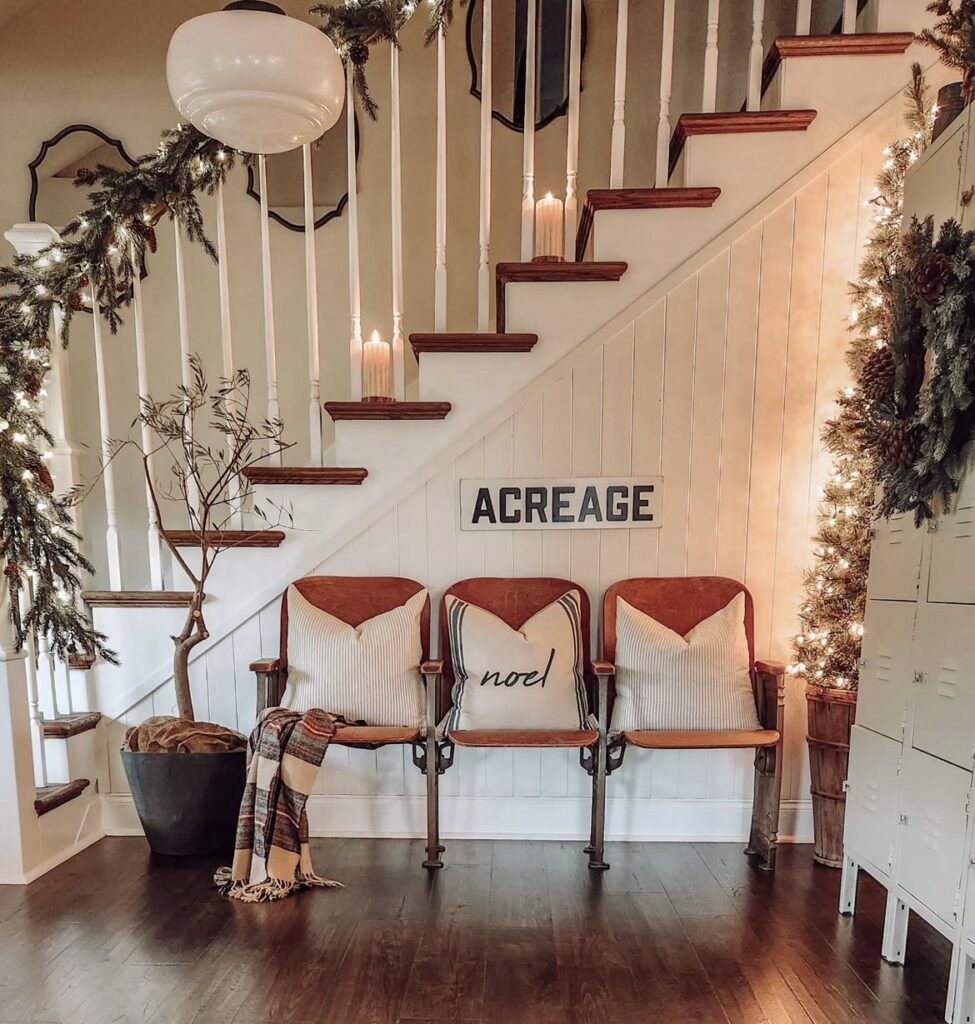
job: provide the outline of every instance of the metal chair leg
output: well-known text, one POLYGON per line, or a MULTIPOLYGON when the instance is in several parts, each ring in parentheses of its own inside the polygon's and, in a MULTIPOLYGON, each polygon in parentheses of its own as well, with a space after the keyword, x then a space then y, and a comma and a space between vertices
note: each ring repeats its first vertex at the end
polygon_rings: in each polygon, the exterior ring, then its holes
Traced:
POLYGON ((439 829, 439 786, 438 753, 435 735, 435 731, 432 727, 428 732, 426 747, 425 772, 426 780, 427 832, 426 859, 422 862, 425 869, 438 869, 444 866, 440 855, 446 849, 440 844, 439 829))
POLYGON ((605 811, 606 789, 606 743, 605 736, 601 735, 597 750, 596 769, 593 778, 592 848, 590 853, 589 870, 608 871, 609 865, 604 859, 605 811))

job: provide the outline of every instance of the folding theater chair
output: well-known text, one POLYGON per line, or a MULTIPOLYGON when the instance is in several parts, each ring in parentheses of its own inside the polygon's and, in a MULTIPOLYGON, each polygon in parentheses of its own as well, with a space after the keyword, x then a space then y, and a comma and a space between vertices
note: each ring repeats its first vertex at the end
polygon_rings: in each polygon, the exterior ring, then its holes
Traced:
MULTIPOLYGON (((571 589, 580 593, 582 650, 587 694, 587 729, 516 729, 452 730, 445 736, 447 764, 452 763, 454 745, 461 747, 552 748, 579 748, 581 765, 593 779, 597 780, 596 762, 601 757, 605 760, 605 731, 592 713, 593 668, 590 664, 590 607, 585 589, 567 580, 551 578, 472 578, 455 583, 445 593, 440 608, 440 645, 441 659, 427 662, 421 669, 428 678, 428 695, 436 685, 440 695, 439 718, 443 722, 451 709, 450 697, 456 680, 452 663, 446 597, 453 596, 493 613, 514 630, 571 589)), ((593 857, 590 867, 605 868, 600 854, 599 863, 593 857)), ((592 808, 602 807, 603 803, 594 799, 592 808)), ((599 684, 605 688, 607 678, 603 675, 599 684)))
MULTIPOLYGON (((688 577, 684 578, 635 578, 615 583, 606 591, 603 603, 602 651, 605 662, 599 664, 600 681, 615 674, 617 596, 683 637, 700 622, 726 606, 739 593, 745 594, 745 622, 753 691, 761 730, 688 731, 634 730, 608 737, 607 757, 598 762, 596 771, 610 774, 621 766, 627 745, 650 749, 718 749, 751 748, 756 749, 753 804, 749 844, 744 853, 760 856, 766 870, 774 870, 782 781, 782 740, 784 721, 784 665, 754 659, 754 613, 751 595, 742 583, 722 577, 688 577)), ((600 808, 594 814, 594 857, 602 859, 604 811, 600 808)), ((605 780, 593 787, 598 801, 605 803, 605 780)), ((608 722, 610 707, 599 704, 599 722, 608 722)), ((605 690, 600 686, 600 701, 605 690)))
MULTIPOLYGON (((348 726, 337 731, 333 740, 334 744, 362 749, 373 749, 392 744, 410 744, 413 762, 426 777, 427 819, 427 856, 422 866, 429 868, 442 868, 439 832, 438 778, 447 766, 441 756, 436 737, 437 713, 435 688, 425 673, 427 726, 425 731, 408 727, 376 726, 348 726)), ((410 579, 391 577, 356 577, 318 576, 296 580, 294 585, 307 601, 355 628, 369 619, 400 606, 423 589, 423 585, 410 579)), ((266 707, 279 705, 287 683, 288 671, 288 606, 286 590, 281 605, 280 656, 256 661, 249 666, 257 675, 258 691, 258 714, 266 707)), ((420 626, 422 658, 425 662, 429 656, 430 624, 430 602, 428 597, 421 614, 420 626)))

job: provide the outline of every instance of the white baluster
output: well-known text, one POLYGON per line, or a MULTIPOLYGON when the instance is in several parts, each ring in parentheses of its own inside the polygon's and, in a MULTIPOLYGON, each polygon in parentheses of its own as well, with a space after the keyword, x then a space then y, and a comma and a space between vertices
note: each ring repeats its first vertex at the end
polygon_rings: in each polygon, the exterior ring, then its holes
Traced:
MULTIPOLYGON (((36 641, 32 630, 27 633, 27 651, 26 666, 28 705, 31 730, 33 759, 35 782, 37 786, 47 785, 47 775, 46 754, 44 742, 44 716, 40 706, 40 699, 38 675, 36 641)), ((27 591, 21 590, 19 596, 20 614, 22 621, 29 609, 28 592, 33 595, 32 584, 28 581, 27 591)), ((55 705, 54 716, 57 714, 55 705)))
POLYGON ((350 313, 351 326, 350 339, 350 396, 354 401, 362 398, 362 336, 357 183, 357 173, 355 147, 355 111, 352 68, 346 68, 347 167, 348 201, 348 234, 350 313))
POLYGON ((842 23, 841 28, 843 34, 852 34, 856 32, 856 27, 858 8, 858 4, 857 0, 844 0, 842 15, 842 23))
MULTIPOLYGON (((149 395, 149 390, 144 312, 138 256, 133 243, 129 249, 134 269, 133 278, 133 316, 139 407, 141 413, 143 399, 149 395)), ((163 590, 163 549, 155 507, 148 482, 146 483, 147 531, 150 587, 155 590, 163 590)), ((150 453, 153 446, 152 430, 143 422, 140 426, 142 447, 145 453, 150 453)), ((153 472, 153 459, 149 457, 149 473, 153 472)))
POLYGON ((611 148, 610 188, 623 188, 624 172, 625 138, 625 103, 628 29, 628 0, 618 0, 617 31, 615 66, 614 103, 611 148))
POLYGON ((91 298, 94 332, 94 345, 96 376, 96 386, 103 472, 103 483, 106 513, 106 540, 109 586, 111 590, 120 590, 122 586, 121 559, 116 500, 114 465, 110 460, 110 444, 111 429, 109 415, 109 404, 100 310, 95 285, 91 286, 91 298))
MULTIPOLYGON (((229 276, 229 247, 227 239, 224 199, 224 185, 222 181, 217 185, 216 202, 217 242, 218 260, 217 271, 220 312, 222 367, 223 376, 228 379, 232 378, 235 366, 234 360, 229 276)), ((236 478, 231 482, 228 496, 231 504, 228 526, 234 529, 242 528, 242 517, 239 499, 239 482, 236 478)), ((228 450, 233 446, 233 440, 228 437, 228 450)))
POLYGON ((523 180, 521 234, 521 259, 526 262, 531 260, 533 255, 534 209, 534 175, 536 104, 536 54, 537 0, 527 0, 526 50, 523 125, 523 180))
POLYGON ((581 22, 582 0, 572 0, 571 11, 566 160, 566 192, 564 210, 565 223, 564 238, 564 255, 566 260, 574 260, 575 255, 577 224, 577 191, 581 81, 581 22))
MULTIPOLYGON (((188 389, 192 386, 192 375, 190 361, 190 348, 188 318, 188 309, 182 232, 178 218, 174 218, 175 258, 178 316, 178 329, 181 365, 181 378, 183 386, 188 389)), ((187 478, 186 483, 187 497, 189 506, 195 509, 198 503, 198 489, 192 478, 187 478)), ((188 434, 186 441, 187 448, 192 444, 192 435, 188 434)))
MULTIPOLYGON (((263 304, 267 390, 267 418, 272 421, 280 419, 277 382, 276 356, 270 235, 266 165, 266 156, 262 153, 258 158, 261 226, 261 252, 263 304)), ((277 466, 281 464, 281 456, 279 451, 275 451, 268 457, 269 464, 277 466)))
POLYGON ((478 303, 478 331, 488 332, 490 315, 490 242, 491 208, 492 134, 493 86, 492 57, 492 0, 484 0, 483 9, 481 68, 479 232, 478 303))
POLYGON ((439 333, 445 332, 447 328, 447 275, 446 252, 447 186, 447 139, 445 29, 441 24, 437 37, 437 95, 436 202, 434 305, 434 330, 439 333))
POLYGON ((811 22, 812 0, 798 0, 796 14, 795 35, 809 35, 811 30, 811 22))
POLYGON ((707 25, 702 102, 702 112, 714 112, 716 108, 718 61, 719 0, 708 0, 707 25))
MULTIPOLYGON (((67 714, 73 713, 73 703, 70 688, 66 687, 62 693, 58 693, 58 677, 56 661, 51 647, 49 635, 45 633, 39 636, 38 655, 40 663, 44 665, 51 692, 56 716, 58 713, 57 709, 64 706, 67 714)), ((62 683, 66 680, 62 679, 62 683)))
POLYGON ((401 401, 405 399, 405 377, 403 319, 403 241, 401 136, 400 121, 399 51, 395 44, 391 44, 390 114, 391 166, 391 193, 392 335, 393 393, 395 398, 401 401))
POLYGON ((310 389, 309 402, 310 460, 313 466, 322 466, 322 426, 320 392, 319 316, 316 238, 311 145, 306 143, 302 148, 303 161, 306 295, 307 306, 308 358, 310 389))
POLYGON ((656 148, 655 187, 666 187, 669 177, 670 123, 670 110, 672 90, 675 13, 675 0, 664 0, 661 46, 660 96, 656 148))
POLYGON ((752 29, 752 37, 749 55, 748 86, 746 108, 749 112, 760 110, 761 100, 762 68, 764 56, 763 43, 763 25, 765 0, 753 0, 752 29))

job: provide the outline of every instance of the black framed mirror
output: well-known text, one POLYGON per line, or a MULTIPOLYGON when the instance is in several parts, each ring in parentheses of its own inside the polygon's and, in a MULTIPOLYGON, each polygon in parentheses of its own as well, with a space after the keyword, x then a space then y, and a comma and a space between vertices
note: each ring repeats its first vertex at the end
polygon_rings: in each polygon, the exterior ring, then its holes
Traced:
MULTIPOLYGON (((515 0, 511 4, 496 5, 493 11, 492 36, 492 68, 493 118, 507 127, 520 132, 524 127, 525 72, 528 0, 515 0)), ((568 95, 571 0, 536 0, 536 132, 567 112, 568 95)), ((471 94, 480 101, 480 66, 483 4, 476 0, 469 0, 466 30, 467 51, 471 72, 471 94)), ((588 16, 583 2, 581 52, 584 61, 587 46, 588 16)))
POLYGON ((85 192, 74 185, 75 176, 82 168, 92 168, 100 164, 119 169, 134 167, 136 163, 128 153, 120 140, 91 125, 74 123, 64 128, 42 143, 38 153, 28 166, 31 186, 28 208, 28 220, 45 222, 60 231, 85 205, 85 192))
MULTIPOLYGON (((341 215, 348 201, 347 144, 347 108, 334 126, 312 145, 312 170, 316 230, 341 215)), ((266 158, 269 217, 289 230, 304 233, 304 186, 302 148, 271 155, 266 158)), ((248 164, 246 194, 260 203, 260 197, 256 165, 248 164)), ((354 115, 354 140, 356 163, 360 154, 360 137, 358 117, 354 115)))

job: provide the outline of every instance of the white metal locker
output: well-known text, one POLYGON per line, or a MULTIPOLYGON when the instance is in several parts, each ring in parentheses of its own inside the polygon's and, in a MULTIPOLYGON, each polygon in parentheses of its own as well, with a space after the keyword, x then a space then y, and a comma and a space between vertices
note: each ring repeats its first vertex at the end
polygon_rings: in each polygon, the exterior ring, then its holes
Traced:
POLYGON ((914 526, 913 514, 900 514, 874 522, 867 590, 868 600, 892 600, 912 602, 917 599, 923 545, 925 533, 914 526))
POLYGON ((968 770, 972 768, 973 746, 975 739, 975 605, 940 605, 921 603, 918 607, 914 646, 914 663, 918 671, 913 724, 913 746, 968 770))
POLYGON ((915 602, 881 601, 867 601, 865 617, 856 716, 857 724, 898 740, 902 737, 906 703, 909 696, 914 672, 912 663, 914 622, 917 606, 915 602))
POLYGON ((975 447, 970 445, 968 451, 968 465, 951 511, 941 516, 931 534, 930 566, 926 591, 928 602, 975 603, 975 472, 971 472, 975 447))
POLYGON ((849 767, 849 785, 846 804, 844 842, 846 853, 860 864, 873 866, 886 874, 890 868, 894 830, 897 817, 897 771, 902 748, 899 742, 856 725, 852 728, 849 767))
POLYGON ((902 836, 898 877, 899 885, 947 924, 952 925, 959 909, 957 902, 964 859, 964 847, 967 828, 967 801, 972 779, 971 773, 920 751, 907 748, 904 753, 901 793, 902 836))

